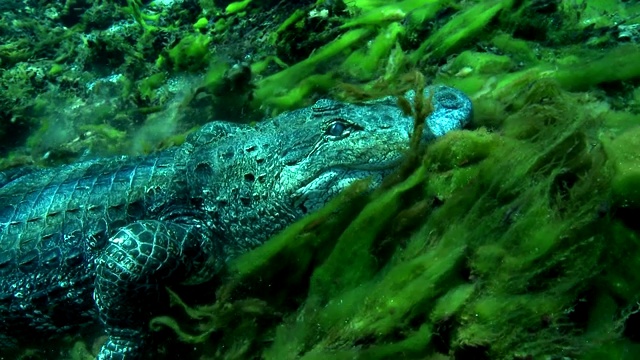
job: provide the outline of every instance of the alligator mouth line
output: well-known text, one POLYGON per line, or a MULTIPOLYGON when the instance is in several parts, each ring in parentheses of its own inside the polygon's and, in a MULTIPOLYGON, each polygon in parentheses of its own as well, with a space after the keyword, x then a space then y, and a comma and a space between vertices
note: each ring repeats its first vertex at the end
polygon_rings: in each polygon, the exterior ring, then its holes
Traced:
POLYGON ((325 194, 329 191, 341 191, 358 181, 370 178, 376 180, 370 190, 372 190, 383 182, 384 178, 393 172, 393 167, 383 168, 377 169, 373 171, 342 168, 334 168, 326 171, 334 174, 323 179, 317 177, 305 182, 305 185, 299 187, 294 193, 294 207, 301 209, 305 209, 305 213, 309 211, 317 210, 325 202, 318 202, 319 206, 308 207, 307 202, 314 199, 314 197, 321 198, 323 193, 325 194), (315 187, 311 186, 315 181, 319 181, 318 188, 322 188, 322 191, 315 191, 315 187))
MULTIPOLYGON (((346 178, 349 173, 353 172, 370 173, 370 175, 376 175, 374 174, 392 170, 398 167, 402 163, 403 155, 398 155, 392 159, 381 162, 372 163, 350 164, 349 165, 345 164, 334 165, 322 169, 314 173, 313 176, 306 179, 302 182, 298 188, 299 191, 305 188, 318 179, 324 174, 334 172, 335 174, 330 180, 328 185, 330 186, 341 178, 346 178)), ((365 179, 368 176, 362 176, 357 178, 365 179)))

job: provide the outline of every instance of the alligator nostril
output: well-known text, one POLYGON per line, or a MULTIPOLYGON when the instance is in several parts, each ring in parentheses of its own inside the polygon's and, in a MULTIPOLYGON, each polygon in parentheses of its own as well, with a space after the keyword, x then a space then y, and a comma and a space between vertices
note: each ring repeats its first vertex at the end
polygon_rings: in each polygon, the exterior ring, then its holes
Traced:
POLYGON ((244 180, 250 182, 251 182, 255 181, 255 177, 254 174, 249 173, 244 175, 244 180))
POLYGON ((449 109, 458 109, 462 107, 461 99, 455 94, 451 92, 445 91, 440 91, 433 95, 437 103, 444 108, 449 109))

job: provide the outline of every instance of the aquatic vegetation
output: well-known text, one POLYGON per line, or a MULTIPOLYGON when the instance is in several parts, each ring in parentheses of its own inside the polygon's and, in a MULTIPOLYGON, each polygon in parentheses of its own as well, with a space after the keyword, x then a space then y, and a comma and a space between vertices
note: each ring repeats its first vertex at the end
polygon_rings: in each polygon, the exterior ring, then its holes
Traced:
POLYGON ((157 30, 156 26, 150 24, 148 21, 155 22, 160 18, 160 14, 149 14, 140 10, 143 4, 141 0, 127 0, 127 6, 123 7, 123 11, 129 13, 138 24, 142 28, 145 33, 150 32, 157 30))
POLYGON ((499 0, 497 1, 486 1, 480 2, 467 9, 447 23, 422 43, 418 49, 411 54, 412 61, 416 63, 423 61, 425 57, 443 57, 458 49, 470 41, 475 37, 479 36, 484 29, 486 29, 490 21, 496 17, 502 11, 509 10, 514 2, 510 0, 499 0))
MULTIPOLYGON (((341 36, 333 42, 320 49, 307 59, 279 72, 265 78, 257 82, 254 97, 255 101, 265 105, 278 105, 279 110, 283 110, 296 105, 308 95, 309 91, 304 91, 311 85, 304 85, 300 84, 303 80, 308 83, 312 82, 312 87, 322 85, 322 76, 315 78, 310 77, 320 64, 329 60, 339 54, 344 52, 370 35, 370 31, 366 29, 359 29, 349 31, 341 36)), ((326 86, 324 90, 329 90, 326 86)))
POLYGON ((341 65, 341 77, 354 82, 371 80, 380 69, 384 69, 384 63, 397 43, 398 36, 404 32, 404 27, 396 22, 390 24, 375 37, 366 48, 358 49, 350 53, 349 55, 341 65))
POLYGON ((614 200, 613 206, 630 207, 638 204, 614 202, 619 197, 634 199, 634 186, 635 168, 625 163, 634 159, 614 151, 628 148, 637 131, 626 132, 610 145, 594 145, 594 132, 602 123, 602 113, 581 111, 579 98, 562 90, 556 81, 543 79, 523 86, 513 85, 514 98, 520 99, 508 113, 502 135, 483 130, 451 132, 428 148, 421 166, 403 180, 371 196, 365 206, 355 205, 353 221, 341 224, 334 205, 300 222, 260 248, 235 261, 214 305, 188 311, 209 311, 212 318, 223 309, 237 309, 238 329, 251 325, 252 332, 242 337, 229 322, 201 329, 176 327, 219 349, 232 347, 245 356, 261 356, 265 358, 382 358, 401 355, 405 358, 421 358, 438 352, 480 358, 538 357, 547 355, 594 356, 606 348, 636 346, 622 340, 624 324, 632 322, 638 286, 633 273, 626 277, 624 269, 612 273, 609 268, 629 251, 638 252, 638 241, 628 241, 628 236, 638 236, 602 207, 614 200), (240 303, 260 299, 260 310, 242 310, 240 303), (615 167, 607 158, 620 159, 615 167), (322 235, 332 233, 332 242, 322 235), (239 343, 251 343, 240 350, 239 343), (209 334, 218 327, 218 336, 209 334), (617 283, 620 289, 608 288, 617 283))
POLYGON ((612 180, 611 187, 613 201, 623 207, 630 207, 635 208, 640 207, 640 188, 637 186, 640 182, 640 170, 637 166, 638 162, 638 154, 637 150, 640 143, 640 128, 634 127, 611 140, 605 140, 604 145, 607 152, 615 168, 615 175, 612 180))
MULTIPOLYGON (((298 358, 425 358, 439 353, 461 358, 498 359, 560 357, 596 359, 628 359, 638 351, 640 242, 637 223, 640 200, 639 119, 640 39, 629 26, 640 23, 638 3, 607 1, 437 1, 395 0, 316 1, 294 6, 284 1, 273 7, 254 1, 227 2, 224 8, 209 0, 147 20, 142 2, 130 0, 132 26, 103 29, 125 18, 121 9, 93 3, 87 13, 104 15, 80 21, 77 27, 48 35, 49 22, 18 21, 13 29, 0 23, 0 28, 14 37, 0 45, 1 85, 0 112, 12 121, 2 125, 4 134, 29 133, 26 150, 10 152, 0 167, 37 162, 47 150, 47 131, 92 132, 82 146, 115 150, 118 146, 142 153, 177 143, 197 124, 184 121, 222 115, 236 121, 254 121, 264 114, 295 108, 327 95, 354 102, 400 92, 420 85, 415 69, 425 74, 428 81, 456 86, 473 97, 475 110, 472 128, 448 134, 423 151, 413 147, 408 164, 377 193, 364 194, 365 184, 358 184, 323 209, 298 222, 261 247, 232 262, 224 276, 207 290, 218 294, 194 300, 189 290, 169 293, 175 306, 150 324, 168 341, 165 349, 193 356, 281 359, 298 358), (105 76, 78 71, 85 68, 124 74, 120 92, 89 101, 104 126, 77 115, 76 127, 66 128, 49 109, 43 92, 65 90, 64 108, 86 101, 78 83, 105 76), (193 90, 189 95, 176 91, 176 83, 193 90), (40 45, 30 48, 28 40, 42 37, 40 45), (54 59, 27 64, 32 58, 54 59), (16 32, 32 34, 20 39, 16 32)), ((69 161, 74 157, 56 140, 54 153, 69 161)))
POLYGON ((230 3, 225 9, 226 14, 232 14, 240 12, 246 9, 246 8, 251 2, 251 0, 246 0, 242 1, 234 2, 230 3))
POLYGON ((199 34, 190 34, 183 38, 173 47, 168 52, 168 58, 174 70, 199 70, 208 65, 209 53, 208 46, 211 40, 207 35, 199 34))

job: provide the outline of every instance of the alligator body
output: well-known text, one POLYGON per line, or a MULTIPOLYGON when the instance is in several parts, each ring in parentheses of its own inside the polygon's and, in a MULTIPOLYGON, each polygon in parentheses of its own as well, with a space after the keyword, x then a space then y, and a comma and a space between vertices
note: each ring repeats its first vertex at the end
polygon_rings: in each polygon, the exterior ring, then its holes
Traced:
MULTIPOLYGON (((260 244, 270 236, 305 214, 318 208, 355 180, 371 176, 376 184, 397 166, 408 146, 414 121, 397 107, 395 98, 390 97, 361 104, 349 104, 323 99, 311 107, 285 113, 252 127, 213 121, 191 135, 183 145, 145 157, 121 157, 93 160, 56 168, 32 171, 5 179, 0 191, 0 346, 4 350, 19 343, 22 337, 45 337, 63 333, 83 324, 101 321, 108 339, 100 351, 98 359, 134 359, 140 355, 141 337, 150 318, 145 305, 157 300, 160 285, 194 284, 209 280, 228 260, 260 244)), ((463 126, 470 119, 471 103, 467 97, 455 89, 439 86, 426 88, 426 96, 432 95, 434 111, 428 119, 424 137, 426 141, 463 126)))

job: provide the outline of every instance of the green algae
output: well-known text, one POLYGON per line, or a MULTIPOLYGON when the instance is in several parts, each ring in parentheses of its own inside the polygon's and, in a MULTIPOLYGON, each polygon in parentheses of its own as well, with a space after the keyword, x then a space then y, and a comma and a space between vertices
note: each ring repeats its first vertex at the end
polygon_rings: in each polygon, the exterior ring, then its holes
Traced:
POLYGON ((251 0, 245 0, 243 1, 233 2, 228 5, 225 9, 226 14, 231 14, 238 13, 245 10, 249 5, 251 2, 251 0))
POLYGON ((196 30, 201 30, 205 29, 208 25, 209 24, 209 20, 205 17, 201 17, 193 24, 193 28, 196 30))
MULTIPOLYGON (((319 212, 304 219, 269 242, 231 264, 213 305, 191 307, 171 293, 178 316, 162 316, 152 320, 152 329, 169 329, 194 352, 206 357, 290 359, 295 358, 426 358, 443 354, 458 358, 628 358, 637 351, 637 303, 640 290, 637 220, 640 198, 640 161, 634 151, 638 146, 638 41, 622 44, 614 39, 618 30, 609 23, 634 7, 609 1, 561 3, 561 10, 529 17, 540 1, 398 1, 358 0, 346 2, 347 11, 328 14, 324 40, 307 50, 308 59, 291 63, 289 54, 262 49, 224 51, 223 41, 237 28, 243 30, 261 8, 259 3, 247 1, 232 3, 226 12, 211 3, 206 13, 179 14, 170 21, 183 29, 155 28, 158 17, 148 18, 139 8, 132 14, 146 35, 127 50, 122 70, 132 75, 142 101, 166 105, 155 96, 165 79, 157 70, 198 73, 208 68, 203 81, 210 94, 221 88, 230 65, 222 58, 238 59, 237 53, 254 53, 248 64, 255 79, 254 108, 274 112, 295 108, 343 82, 357 83, 365 98, 396 92, 408 68, 420 63, 431 81, 453 85, 473 96, 475 111, 472 129, 449 134, 431 145, 412 176, 367 199, 359 187, 319 212), (167 38, 184 39, 156 49, 149 45, 160 29, 167 38), (203 19, 216 20, 209 33, 203 19), (159 58, 155 68, 145 61, 159 58), (193 23, 203 26, 193 35, 193 23)), ((35 69, 20 65, 20 74, 3 83, 3 104, 20 99, 10 114, 19 122, 42 108, 41 101, 30 103, 39 80, 35 69)), ((312 9, 320 12, 334 1, 317 1, 315 8, 293 9, 268 31, 258 33, 269 47, 287 40, 292 32, 316 32, 308 18, 312 9)), ((56 85, 66 89, 77 65, 70 61, 87 55, 67 41, 55 65, 45 64, 56 85)), ((28 48, 26 39, 0 45, 0 58, 5 66, 41 56, 54 40, 50 39, 37 49, 28 48)), ((109 125, 79 125, 78 129, 97 134, 114 146, 128 142, 148 152, 158 148, 109 125)), ((28 147, 34 148, 52 138, 42 131, 33 133, 28 147)), ((10 154, 7 164, 34 162, 21 154, 10 154)), ((106 48, 123 48, 127 38, 104 43, 106 48)), ((48 118, 44 130, 60 126, 48 118)))
POLYGON ((441 200, 448 199, 456 192, 472 183, 479 176, 479 168, 477 164, 501 146, 502 140, 497 136, 488 132, 484 129, 473 131, 461 131, 448 134, 429 148, 426 158, 426 163, 430 176, 425 188, 427 193, 441 200))
POLYGON ((640 60, 640 46, 629 44, 623 44, 602 55, 597 54, 598 58, 576 65, 570 66, 566 66, 558 70, 554 77, 565 87, 572 90, 583 90, 591 86, 605 82, 620 81, 640 78, 640 60))
MULTIPOLYGON (((344 81, 360 83, 364 90, 373 93, 399 77, 407 68, 423 62, 431 64, 443 61, 446 57, 471 44, 475 38, 489 38, 500 54, 482 44, 484 51, 464 52, 455 58, 448 68, 462 71, 459 78, 445 78, 437 75, 439 82, 455 85, 471 93, 482 91, 484 86, 494 80, 490 75, 507 72, 524 65, 525 69, 509 77, 501 77, 499 88, 508 87, 509 81, 529 81, 535 77, 546 76, 556 78, 564 85, 581 89, 594 83, 578 84, 573 71, 577 63, 592 62, 571 50, 557 62, 578 59, 561 66, 544 64, 558 54, 547 49, 534 48, 535 44, 518 38, 509 32, 512 23, 523 14, 520 9, 535 7, 529 2, 521 2, 514 5, 509 2, 472 2, 461 4, 450 1, 427 1, 406 0, 391 2, 364 1, 360 2, 318 2, 310 8, 295 8, 264 34, 265 43, 277 46, 276 53, 266 51, 256 52, 247 65, 262 77, 254 77, 255 93, 245 95, 253 98, 252 109, 256 111, 271 110, 275 113, 307 104, 304 100, 315 93, 331 92, 341 95, 333 89, 344 81), (307 59, 288 66, 281 60, 275 68, 270 59, 282 58, 286 61, 297 56, 281 44, 297 39, 292 34, 302 31, 312 31, 314 40, 309 44, 317 50, 307 59), (465 26, 466 20, 471 20, 479 26, 465 26), (468 68, 472 69, 471 75, 464 75, 468 68), (357 32, 361 35, 345 40, 357 32), (528 68, 539 63, 539 68, 528 68), (481 29, 483 24, 487 26, 485 31, 481 29), (318 57, 318 51, 325 56, 318 57)), ((209 64, 227 61, 229 57, 238 59, 224 50, 212 56, 214 47, 238 25, 239 17, 204 1, 200 3, 204 12, 185 17, 181 11, 174 23, 151 33, 147 31, 131 49, 121 49, 127 54, 123 69, 140 81, 167 66, 175 72, 201 73, 209 64), (169 42, 164 49, 149 46, 162 37, 182 40, 169 42), (142 63, 153 53, 158 60, 155 69, 142 63), (198 29, 201 34, 191 34, 194 22, 204 26, 198 29), (210 30, 207 19, 215 23, 210 30)), ((124 47, 127 39, 115 37, 101 46, 110 49, 124 47)), ((140 1, 130 1, 127 7, 144 16, 140 1)), ((64 62, 72 55, 74 46, 67 46, 59 61, 64 62)), ((255 14, 261 6, 252 3, 241 11, 255 14)), ((150 96, 139 96, 138 105, 147 107, 150 96)), ((590 72, 598 73, 599 68, 594 68, 583 75, 583 79, 597 79, 590 72)), ((164 105, 167 99, 163 97, 153 101, 153 106, 164 105)), ((622 80, 635 77, 632 67, 628 70, 622 80)), ((171 14, 163 10, 161 15, 171 24, 171 14)), ((621 52, 602 59, 602 63, 617 57, 621 52)), ((149 8, 153 11, 160 7, 152 4, 149 8)), ((574 24, 575 20, 566 20, 567 24, 574 24)), ((560 13, 568 18, 574 15, 560 13)))
POLYGON ((201 34, 192 34, 183 38, 172 48, 168 52, 168 58, 173 67, 174 70, 186 70, 193 71, 201 69, 208 65, 209 57, 210 56, 208 46, 211 40, 209 36, 201 34))
POLYGON ((523 62, 529 65, 535 64, 537 61, 537 57, 530 44, 523 40, 515 38, 506 34, 499 34, 491 40, 492 44, 504 53, 508 54, 515 62, 523 62))
POLYGON ((359 1, 347 2, 347 6, 349 11, 359 14, 358 16, 344 23, 341 27, 348 28, 365 25, 383 25, 387 23, 408 20, 409 26, 418 26, 434 18, 439 10, 443 9, 451 1, 445 0, 432 0, 428 1, 416 0, 402 0, 391 4, 383 2, 367 1, 359 1))
POLYGON ((637 150, 640 145, 640 128, 634 127, 612 140, 605 142, 605 147, 615 167, 615 175, 612 180, 611 187, 612 194, 614 201, 622 206, 636 208, 640 206, 640 168, 637 166, 640 161, 640 155, 637 150))
POLYGON ((437 58, 445 56, 456 50, 479 35, 486 28, 490 21, 502 11, 507 10, 513 5, 513 1, 509 0, 497 0, 480 2, 466 10, 450 21, 422 43, 418 49, 411 54, 413 63, 417 63, 425 58, 437 58))
POLYGON ((163 73, 158 73, 150 76, 140 81, 138 90, 140 94, 140 96, 146 99, 151 99, 155 98, 155 91, 162 86, 166 79, 166 75, 163 73))
POLYGON ((275 45, 277 42, 279 34, 281 34, 290 29, 291 27, 296 25, 299 21, 303 20, 304 16, 305 16, 305 12, 299 9, 298 9, 292 14, 284 21, 282 23, 272 34, 270 39, 271 43, 275 45))
POLYGON ((375 200, 360 213, 338 239, 334 249, 328 259, 314 271, 311 280, 310 296, 325 299, 331 298, 340 292, 358 285, 372 276, 376 271, 376 261, 370 254, 378 233, 385 228, 399 208, 403 194, 419 184, 424 177, 424 172, 418 171, 405 181, 387 192, 380 198, 375 200), (344 272, 343 265, 350 262, 351 271, 344 272))
POLYGON ((95 358, 95 356, 92 352, 87 349, 87 345, 82 342, 76 342, 73 346, 69 353, 69 358, 73 360, 90 360, 95 358))
POLYGON ((473 284, 464 284, 454 287, 442 296, 438 298, 430 315, 430 320, 433 322, 445 321, 459 313, 459 311, 463 309, 463 305, 467 302, 474 293, 476 288, 473 284))
POLYGON ((458 55, 451 65, 451 71, 458 72, 465 67, 472 67, 474 71, 480 74, 496 74, 509 72, 514 66, 514 64, 510 57, 503 55, 499 55, 488 53, 484 53, 468 51, 464 51, 458 55))
POLYGON ((141 8, 143 4, 141 0, 127 0, 127 6, 122 8, 122 10, 130 14, 136 22, 143 30, 146 33, 155 31, 159 28, 146 21, 157 22, 160 16, 159 14, 150 14, 143 12, 141 8))
POLYGON ((381 62, 387 58, 397 43, 397 39, 404 31, 404 27, 396 22, 390 24, 374 38, 366 49, 360 49, 352 52, 344 61, 341 65, 341 72, 344 73, 344 77, 356 81, 366 81, 372 79, 377 70, 384 68, 380 66, 381 62))
MULTIPOLYGON (((249 277, 262 277, 274 271, 280 271, 278 267, 274 267, 272 261, 277 258, 286 259, 296 255, 296 267, 304 268, 309 265, 312 257, 316 256, 322 246, 327 246, 324 242, 334 243, 335 232, 325 232, 330 227, 323 226, 326 221, 336 220, 336 212, 347 204, 358 207, 355 200, 362 195, 369 185, 367 181, 356 183, 329 203, 318 212, 297 222, 265 244, 254 251, 240 257, 230 265, 230 271, 235 277, 235 282, 245 281, 249 277), (302 259, 299 254, 308 254, 302 259)), ((345 209, 349 212, 353 210, 345 209)), ((298 280, 295 276, 294 281, 298 280)))
MULTIPOLYGON (((638 242, 627 239, 637 235, 615 220, 597 215, 610 198, 608 187, 620 171, 608 161, 602 146, 592 148, 593 131, 601 122, 596 113, 577 112, 577 100, 563 91, 558 83, 545 79, 520 87, 503 127, 522 126, 532 113, 541 114, 534 129, 496 134, 483 129, 449 133, 427 149, 422 166, 405 179, 370 198, 368 205, 354 209, 353 221, 341 223, 339 230, 319 221, 337 209, 333 205, 316 218, 311 216, 234 264, 232 282, 221 290, 216 306, 223 307, 241 289, 250 289, 285 314, 282 322, 272 322, 264 334, 273 340, 251 353, 270 359, 305 358, 382 358, 402 354, 407 358, 422 358, 441 352, 501 358, 554 355, 594 354, 621 341, 621 325, 631 317, 632 311, 623 312, 636 301, 639 283, 626 267, 614 272, 602 271, 629 251, 638 252, 638 242), (414 227, 397 227, 409 220, 398 216, 421 219, 414 227), (436 208, 426 199, 436 193, 443 203, 436 208), (314 235, 300 236, 307 229, 314 223, 314 235), (292 307, 291 296, 303 298, 292 307), (303 282, 304 288, 292 289, 293 284, 303 282)), ((619 145, 605 147, 614 160, 616 149, 627 149, 625 138, 636 132, 621 132, 619 145)), ((251 341, 249 336, 234 341, 251 341)))
MULTIPOLYGON (((370 31, 366 29, 358 29, 347 32, 333 42, 315 52, 311 57, 277 73, 269 76, 257 82, 254 94, 255 101, 264 106, 270 106, 277 105, 281 110, 285 109, 289 106, 300 103, 301 96, 309 92, 305 88, 309 86, 318 86, 322 87, 324 76, 311 78, 321 80, 307 80, 307 84, 299 84, 304 80, 310 77, 316 69, 322 62, 327 61, 339 53, 346 51, 357 43, 370 35, 370 31)), ((327 77, 332 74, 326 74, 327 77)))

